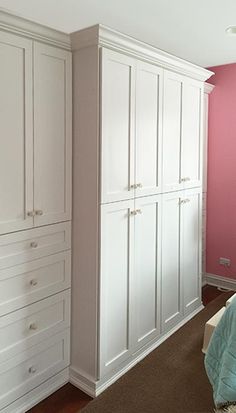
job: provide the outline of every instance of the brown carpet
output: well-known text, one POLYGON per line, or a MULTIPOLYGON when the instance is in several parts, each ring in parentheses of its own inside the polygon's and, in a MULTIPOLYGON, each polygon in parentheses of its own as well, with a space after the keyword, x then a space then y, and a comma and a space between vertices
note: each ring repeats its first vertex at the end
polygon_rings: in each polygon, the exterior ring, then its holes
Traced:
POLYGON ((86 413, 181 413, 214 413, 214 406, 212 398, 212 390, 205 373, 203 362, 204 357, 201 351, 203 336, 205 322, 224 305, 228 298, 233 293, 224 293, 207 305, 208 306, 196 316, 138 364, 98 397, 88 404, 81 412, 86 413))

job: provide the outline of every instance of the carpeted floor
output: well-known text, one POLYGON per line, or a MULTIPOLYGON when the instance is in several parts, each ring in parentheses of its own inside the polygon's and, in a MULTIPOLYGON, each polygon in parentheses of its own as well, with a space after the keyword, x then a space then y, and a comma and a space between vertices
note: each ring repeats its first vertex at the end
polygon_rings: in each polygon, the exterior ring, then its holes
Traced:
POLYGON ((206 321, 223 306, 228 298, 233 293, 224 293, 213 301, 202 311, 143 360, 98 397, 88 404, 82 411, 84 413, 214 413, 214 408, 211 387, 205 374, 203 362, 204 357, 201 351, 204 327, 206 321))

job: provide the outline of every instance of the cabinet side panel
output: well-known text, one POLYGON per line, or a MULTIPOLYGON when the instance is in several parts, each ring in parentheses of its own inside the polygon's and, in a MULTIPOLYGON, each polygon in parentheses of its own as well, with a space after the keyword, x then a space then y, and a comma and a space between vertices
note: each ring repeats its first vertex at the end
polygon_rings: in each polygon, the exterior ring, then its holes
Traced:
POLYGON ((96 380, 97 370, 97 308, 98 286, 98 248, 99 226, 98 198, 99 184, 99 63, 98 48, 92 47, 73 52, 73 225, 72 246, 73 250, 72 269, 72 351, 71 361, 72 368, 91 378, 96 380))

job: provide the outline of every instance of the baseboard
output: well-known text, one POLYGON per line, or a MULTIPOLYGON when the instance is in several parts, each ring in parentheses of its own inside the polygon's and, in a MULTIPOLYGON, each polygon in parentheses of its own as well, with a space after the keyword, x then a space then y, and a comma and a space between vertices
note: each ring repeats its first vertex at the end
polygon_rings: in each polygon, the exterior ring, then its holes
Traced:
POLYGON ((230 278, 220 276, 208 273, 206 273, 204 278, 206 282, 206 284, 229 290, 236 291, 236 278, 235 280, 230 278))
POLYGON ((1 410, 1 413, 24 413, 40 402, 47 397, 56 391, 61 387, 66 384, 69 380, 69 368, 67 368, 62 371, 37 387, 17 400, 1 410))
POLYGON ((191 319, 201 311, 205 307, 201 304, 197 309, 185 318, 172 329, 168 332, 162 336, 156 339, 138 351, 134 354, 132 360, 127 364, 126 364, 117 371, 112 374, 105 379, 96 381, 86 375, 82 372, 72 366, 71 365, 70 372, 70 383, 77 387, 93 398, 98 396, 100 394, 111 385, 138 363, 154 350, 168 338, 178 330, 191 319))

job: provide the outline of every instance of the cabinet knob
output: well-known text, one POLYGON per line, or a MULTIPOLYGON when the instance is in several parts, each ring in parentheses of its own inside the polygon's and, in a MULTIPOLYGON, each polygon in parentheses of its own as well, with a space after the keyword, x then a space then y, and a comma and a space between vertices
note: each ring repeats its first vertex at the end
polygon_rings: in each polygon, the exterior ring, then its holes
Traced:
POLYGON ((133 215, 137 215, 137 214, 136 210, 134 210, 130 212, 130 215, 135 216, 133 215))
POLYGON ((35 213, 37 216, 42 216, 43 215, 43 211, 41 210, 36 210, 35 213))
POLYGON ((28 211, 27 214, 27 216, 32 217, 36 216, 35 215, 35 212, 33 211, 28 211))
POLYGON ((136 212, 136 214, 142 214, 142 210, 141 209, 137 209, 136 212))
POLYGON ((186 182, 191 180, 190 177, 184 177, 183 179, 182 177, 180 181, 182 182, 186 182))
POLYGON ((131 185, 130 186, 131 189, 136 189, 137 187, 137 185, 135 184, 133 184, 131 185))
POLYGON ((30 243, 31 248, 37 248, 38 247, 38 243, 36 242, 31 242, 31 245, 30 243))
POLYGON ((31 366, 31 368, 30 366, 28 370, 30 374, 32 374, 36 373, 37 369, 33 366, 31 366))
POLYGON ((138 188, 142 188, 142 183, 139 183, 135 186, 138 188))
POLYGON ((31 323, 29 326, 29 330, 30 330, 34 331, 38 329, 36 328, 38 328, 36 323, 34 322, 35 323, 31 323))
POLYGON ((30 285, 32 286, 36 286, 38 283, 39 282, 35 279, 31 279, 33 280, 30 280, 30 285))

